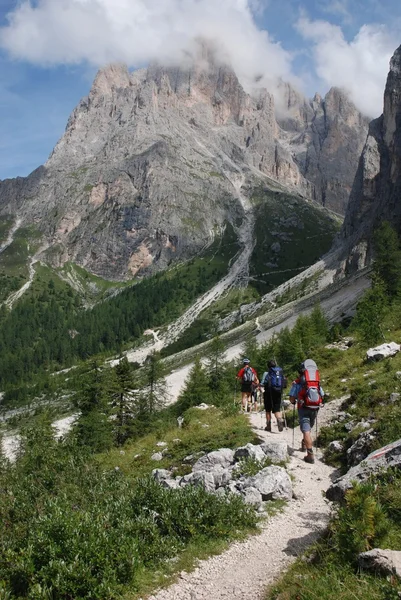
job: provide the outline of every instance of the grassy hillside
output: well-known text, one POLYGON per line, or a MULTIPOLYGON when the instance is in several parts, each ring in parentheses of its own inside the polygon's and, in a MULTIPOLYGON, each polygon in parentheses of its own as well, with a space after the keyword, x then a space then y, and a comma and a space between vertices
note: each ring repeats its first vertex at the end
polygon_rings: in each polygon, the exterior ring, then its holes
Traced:
POLYGON ((315 262, 330 249, 335 235, 339 228, 340 224, 329 212, 322 208, 301 198, 281 192, 267 189, 258 189, 252 196, 256 215, 255 240, 256 244, 251 260, 251 284, 261 295, 268 292, 315 262))
MULTIPOLYGON (((37 266, 35 278, 31 286, 10 313, 3 305, 0 311, 0 383, 1 389, 7 391, 6 402, 22 396, 12 390, 21 386, 22 382, 31 382, 39 375, 43 378, 48 372, 58 368, 66 367, 90 357, 121 352, 126 347, 140 340, 145 329, 162 326, 175 319, 200 295, 206 291, 225 275, 230 260, 238 249, 233 229, 228 226, 222 239, 218 239, 204 254, 164 272, 125 288, 117 295, 97 304, 91 310, 85 310, 83 297, 48 267, 41 265, 37 266)), ((93 283, 93 278, 88 276, 89 286, 93 283)))

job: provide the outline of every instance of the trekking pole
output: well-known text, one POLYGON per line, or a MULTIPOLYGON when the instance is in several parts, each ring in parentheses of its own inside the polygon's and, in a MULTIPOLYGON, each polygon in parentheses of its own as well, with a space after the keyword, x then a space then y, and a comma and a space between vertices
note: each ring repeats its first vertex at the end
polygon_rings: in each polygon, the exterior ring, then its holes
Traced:
POLYGON ((234 406, 236 406, 236 402, 237 388, 237 379, 235 379, 234 392, 234 406))
POLYGON ((316 433, 315 446, 316 454, 317 456, 318 446, 318 412, 317 410, 316 421, 316 433))
POLYGON ((293 449, 295 449, 295 402, 293 405, 293 428, 292 445, 293 449))

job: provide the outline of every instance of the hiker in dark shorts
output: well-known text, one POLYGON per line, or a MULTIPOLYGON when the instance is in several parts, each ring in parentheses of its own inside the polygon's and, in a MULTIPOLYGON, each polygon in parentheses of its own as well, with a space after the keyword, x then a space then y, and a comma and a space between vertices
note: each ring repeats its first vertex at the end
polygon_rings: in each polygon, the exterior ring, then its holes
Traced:
POLYGON ((243 361, 244 367, 237 373, 237 379, 241 381, 242 405, 242 409, 245 413, 247 411, 248 403, 251 407, 251 398, 253 386, 259 384, 259 382, 256 370, 251 367, 249 359, 245 358, 243 361))
POLYGON ((266 413, 266 424, 265 431, 271 432, 271 416, 273 412, 277 420, 277 425, 279 432, 283 431, 283 425, 284 425, 281 412, 282 398, 282 392, 285 385, 285 378, 281 368, 277 366, 276 362, 273 360, 268 361, 268 370, 264 373, 261 381, 261 385, 264 389, 264 405, 266 413))

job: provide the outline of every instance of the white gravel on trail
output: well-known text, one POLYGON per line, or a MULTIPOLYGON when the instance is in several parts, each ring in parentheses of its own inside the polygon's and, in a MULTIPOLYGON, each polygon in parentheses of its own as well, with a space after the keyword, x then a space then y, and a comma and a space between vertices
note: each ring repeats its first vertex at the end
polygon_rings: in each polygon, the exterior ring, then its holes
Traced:
MULTIPOLYGON (((267 586, 275 581, 281 573, 321 535, 327 525, 332 505, 323 496, 323 492, 329 487, 334 469, 320 461, 321 456, 319 451, 314 465, 306 464, 303 460, 304 453, 300 451, 301 435, 299 429, 295 430, 295 450, 288 466, 288 470, 294 478, 293 486, 296 499, 288 503, 283 511, 270 518, 262 525, 261 533, 250 537, 245 541, 232 544, 229 549, 220 555, 201 561, 193 572, 180 574, 178 582, 165 589, 157 591, 149 600, 219 600, 225 599, 248 600, 262 600, 267 586)), ((272 434, 263 430, 265 424, 263 416, 255 413, 250 416, 251 424, 262 440, 285 441, 292 447, 292 428, 279 433, 274 422, 272 434)), ((331 402, 320 410, 318 422, 319 427, 334 418, 343 399, 338 399, 331 402)))

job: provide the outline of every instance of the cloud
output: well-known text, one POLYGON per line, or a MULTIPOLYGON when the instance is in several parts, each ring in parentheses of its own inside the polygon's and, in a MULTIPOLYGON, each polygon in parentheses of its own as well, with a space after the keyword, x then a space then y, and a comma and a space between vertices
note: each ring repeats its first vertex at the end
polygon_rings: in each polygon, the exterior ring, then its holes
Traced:
POLYGON ((141 66, 153 61, 161 61, 165 63, 180 63, 187 53, 194 51, 194 39, 203 38, 218 41, 221 53, 232 65, 243 83, 248 84, 257 76, 264 75, 264 82, 270 82, 280 77, 291 78, 291 55, 269 37, 268 32, 258 29, 255 20, 255 13, 263 9, 264 3, 259 0, 146 0, 36 0, 34 4, 29 0, 23 0, 14 11, 8 15, 8 25, 0 29, 0 46, 14 58, 45 66, 86 63, 99 66, 116 61, 124 62, 133 67, 141 66))
POLYGON ((349 42, 345 39, 341 28, 324 21, 312 21, 303 16, 297 23, 297 28, 305 40, 312 41, 312 55, 317 76, 327 85, 340 87, 345 89, 361 112, 370 117, 378 117, 383 111, 383 93, 389 66, 389 61, 398 44, 396 40, 383 25, 363 25, 353 40, 349 42))
POLYGON ((349 8, 348 4, 348 0, 332 0, 328 2, 324 0, 318 3, 318 7, 324 12, 329 14, 333 14, 341 19, 343 23, 348 24, 352 21, 352 17, 349 8))

